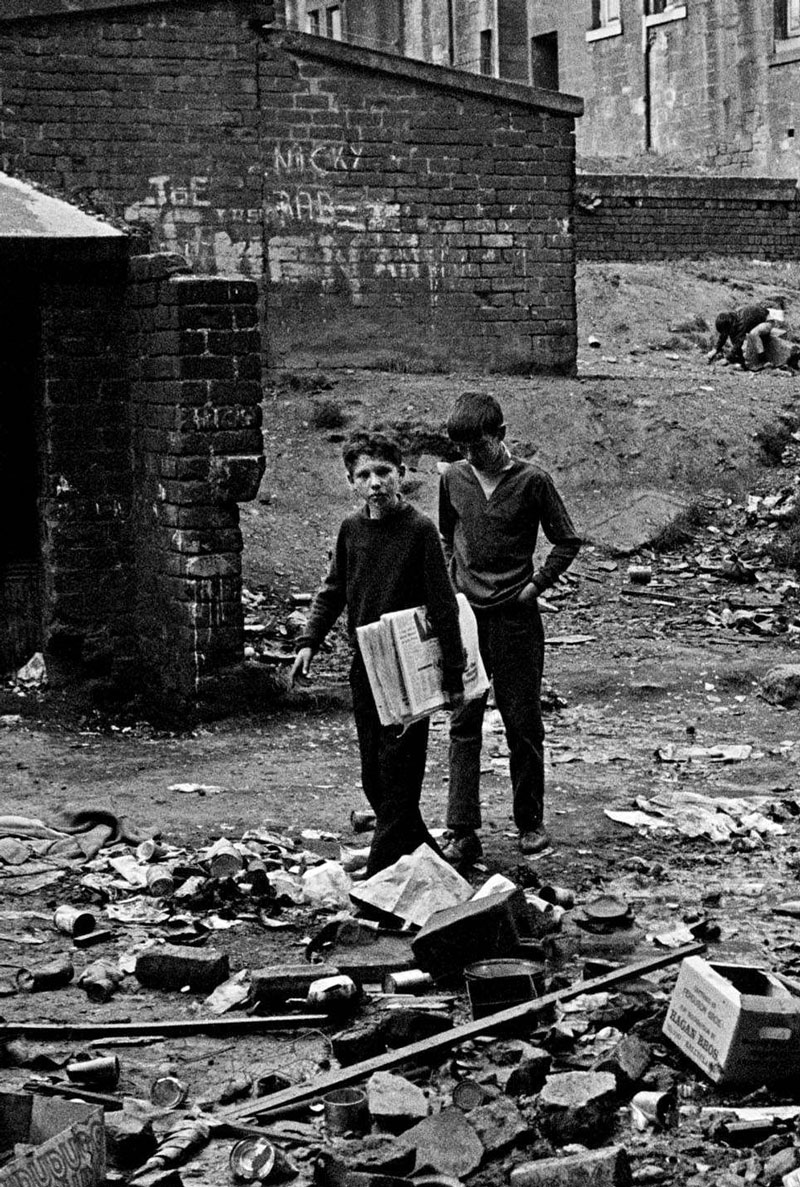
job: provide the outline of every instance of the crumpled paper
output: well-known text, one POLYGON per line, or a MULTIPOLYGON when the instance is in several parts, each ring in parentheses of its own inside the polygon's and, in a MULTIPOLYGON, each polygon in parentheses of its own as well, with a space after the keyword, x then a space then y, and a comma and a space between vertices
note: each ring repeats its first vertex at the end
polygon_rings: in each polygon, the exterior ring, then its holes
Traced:
POLYGON ((473 887, 457 871, 423 842, 411 855, 405 855, 392 865, 380 871, 369 879, 353 887, 349 895, 356 904, 364 904, 400 918, 406 923, 421 927, 434 912, 466 902, 473 896, 473 887))

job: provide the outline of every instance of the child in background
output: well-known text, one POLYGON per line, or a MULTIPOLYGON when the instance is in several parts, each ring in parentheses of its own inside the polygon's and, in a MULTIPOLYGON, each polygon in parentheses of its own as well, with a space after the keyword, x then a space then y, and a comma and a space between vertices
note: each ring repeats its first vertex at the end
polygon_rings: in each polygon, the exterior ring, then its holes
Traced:
POLYGON ((443 682, 454 707, 463 703, 463 655, 455 594, 450 582, 436 527, 430 519, 404 500, 400 488, 405 469, 398 444, 384 433, 359 431, 344 445, 343 456, 349 484, 363 502, 363 507, 343 520, 327 574, 312 603, 307 626, 298 641, 299 647, 291 673, 292 683, 308 674, 314 655, 346 605, 349 637, 355 648, 350 674, 364 793, 376 816, 376 827, 365 872, 371 876, 424 843, 441 853, 423 821, 419 807, 427 754, 429 719, 414 722, 402 732, 397 727, 381 725, 362 658, 356 643, 356 628, 376 621, 385 613, 424 605, 439 638, 444 660, 443 682))

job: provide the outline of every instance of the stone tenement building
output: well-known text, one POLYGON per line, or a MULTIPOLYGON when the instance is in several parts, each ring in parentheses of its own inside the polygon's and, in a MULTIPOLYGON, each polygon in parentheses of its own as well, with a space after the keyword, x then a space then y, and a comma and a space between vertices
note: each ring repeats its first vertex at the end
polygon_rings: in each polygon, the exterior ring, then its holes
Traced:
POLYGON ((252 0, 11 0, 0 17, 0 151, 5 169, 147 231, 152 249, 179 253, 195 272, 263 279, 266 343, 272 363, 450 367, 462 364, 499 372, 572 371, 576 352, 573 231, 574 125, 583 105, 575 97, 425 63, 270 24, 276 6, 252 0))

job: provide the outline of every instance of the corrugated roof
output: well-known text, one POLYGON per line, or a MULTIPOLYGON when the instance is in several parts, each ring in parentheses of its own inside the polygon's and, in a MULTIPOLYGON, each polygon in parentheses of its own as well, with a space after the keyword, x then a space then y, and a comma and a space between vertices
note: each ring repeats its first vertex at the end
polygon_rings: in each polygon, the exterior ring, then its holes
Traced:
POLYGON ((93 240, 126 239, 124 232, 87 214, 63 200, 52 197, 13 177, 0 172, 0 239, 19 241, 44 240, 93 240))

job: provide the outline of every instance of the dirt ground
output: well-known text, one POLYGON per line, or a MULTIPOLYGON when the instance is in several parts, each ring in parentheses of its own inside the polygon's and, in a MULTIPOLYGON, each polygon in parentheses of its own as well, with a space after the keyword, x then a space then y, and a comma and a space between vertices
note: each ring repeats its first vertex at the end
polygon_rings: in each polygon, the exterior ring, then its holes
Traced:
MULTIPOLYGON (((766 424, 797 412, 800 379, 779 371, 751 375, 704 362, 716 311, 760 298, 800 312, 800 267, 727 260, 663 265, 583 265, 579 275, 579 374, 573 378, 325 371, 277 376, 265 399, 267 470, 258 501, 242 508, 251 643, 267 637, 273 650, 291 654, 292 613, 317 584, 338 523, 351 504, 339 461, 340 440, 354 424, 379 421, 400 429, 409 444, 409 498, 433 513, 446 412, 454 396, 466 389, 492 390, 504 403, 512 447, 552 471, 581 532, 639 489, 657 489, 714 511, 676 551, 620 557, 590 544, 551 600, 547 629, 548 824, 554 848, 534 861, 521 863, 511 823, 505 740, 494 718, 487 729, 483 779, 485 865, 474 880, 496 871, 524 880, 572 887, 579 899, 604 892, 622 894, 632 904, 643 939, 686 920, 712 914, 722 928, 713 956, 793 971, 800 945, 800 923, 771 915, 777 901, 796 897, 800 825, 792 807, 800 781, 797 712, 768 704, 759 691, 764 674, 778 663, 800 662, 789 587, 798 576, 749 553, 759 590, 734 605, 770 605, 782 624, 777 633, 747 633, 713 621, 731 590, 711 570, 735 553, 748 559, 748 529, 741 507, 747 495, 792 485, 794 470, 763 467, 753 435, 766 424), (735 796, 765 795, 780 806, 786 835, 748 846, 643 834, 604 815, 666 791, 735 796), (751 747, 745 756, 672 761, 669 747, 751 747), (631 559, 651 564, 654 581, 632 596, 627 571, 631 559)), ((22 715, 0 731, 2 812, 47 819, 66 804, 102 806, 190 854, 220 835, 237 838, 248 829, 276 831, 328 856, 332 841, 301 841, 302 829, 323 830, 356 847, 365 841, 350 830, 350 812, 365 807, 359 785, 355 736, 347 706, 342 633, 319 659, 310 691, 290 695, 283 686, 285 667, 275 667, 275 693, 230 718, 174 732, 134 715, 66 705, 57 694, 3 690, 0 713, 22 715), (215 791, 170 791, 178 783, 211 786, 215 791)), ((16 968, 71 947, 70 940, 49 931, 44 921, 60 901, 103 905, 71 869, 61 881, 31 894, 9 875, 0 882, 0 979, 7 987, 1 1015, 8 1021, 191 1017, 201 1009, 193 996, 146 993, 130 978, 108 1004, 90 1005, 76 986, 34 996, 13 992, 16 968)), ((326 1036, 316 1031, 255 1040, 197 1038, 155 1042, 123 1050, 120 1091, 142 1097, 154 1075, 173 1067, 189 1085, 190 1097, 212 1096, 232 1075, 284 1067, 295 1080, 313 1074, 329 1057, 326 1036)), ((251 919, 211 937, 238 969, 302 960, 308 937, 330 914, 286 906, 278 931, 251 919)), ((447 784, 446 717, 434 718, 423 807, 430 826, 443 827, 447 784)), ((76 1053, 67 1041, 32 1060, 7 1059, 2 1082, 16 1086, 76 1053)), ((116 928, 105 949, 75 954, 76 969, 99 956, 123 958, 155 933, 141 925, 116 928)), ((684 1062, 682 1072, 702 1099, 716 1099, 700 1074, 684 1062)), ((211 1160, 186 1181, 220 1182, 211 1160)), ((710 1182, 687 1164, 677 1182, 710 1182)))

